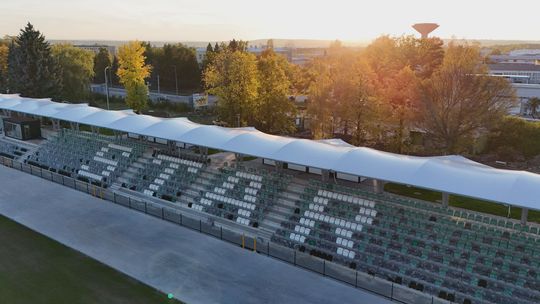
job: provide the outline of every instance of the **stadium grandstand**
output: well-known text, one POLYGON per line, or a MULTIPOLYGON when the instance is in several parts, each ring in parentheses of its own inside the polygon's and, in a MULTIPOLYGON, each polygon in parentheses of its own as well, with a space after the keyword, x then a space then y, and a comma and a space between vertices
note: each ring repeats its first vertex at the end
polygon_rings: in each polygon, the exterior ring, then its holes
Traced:
POLYGON ((259 238, 402 285, 438 298, 458 303, 540 303, 540 225, 527 221, 528 210, 540 210, 540 176, 532 173, 497 169, 477 163, 460 156, 422 157, 405 156, 349 145, 339 140, 309 140, 269 135, 252 128, 227 128, 197 124, 184 118, 160 118, 135 114, 131 111, 109 111, 82 104, 57 103, 47 99, 33 99, 12 95, 0 95, 0 109, 3 117, 25 116, 40 119, 43 138, 26 142, 0 137, 0 155, 115 191, 182 208, 259 238), (459 195, 519 207, 522 211, 521 221, 447 206, 449 195, 459 195), (439 191, 443 194, 439 204, 386 193, 383 185, 388 182, 439 191))

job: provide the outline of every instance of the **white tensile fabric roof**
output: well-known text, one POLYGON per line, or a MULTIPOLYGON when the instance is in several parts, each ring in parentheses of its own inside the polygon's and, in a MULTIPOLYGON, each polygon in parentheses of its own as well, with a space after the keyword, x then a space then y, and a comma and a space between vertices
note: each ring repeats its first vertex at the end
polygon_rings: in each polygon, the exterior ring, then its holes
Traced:
POLYGON ((82 104, 70 104, 53 102, 47 99, 22 98, 17 95, 0 94, 0 109, 7 110, 127 132, 259 157, 289 163, 334 171, 342 173, 400 183, 430 189, 536 209, 540 209, 540 175, 524 171, 501 170, 480 164, 460 156, 418 157, 394 154, 363 147, 354 147, 340 140, 322 140, 318 141, 269 135, 252 128, 228 128, 197 124, 185 118, 160 118, 144 115, 137 115, 130 111, 109 111, 82 104))

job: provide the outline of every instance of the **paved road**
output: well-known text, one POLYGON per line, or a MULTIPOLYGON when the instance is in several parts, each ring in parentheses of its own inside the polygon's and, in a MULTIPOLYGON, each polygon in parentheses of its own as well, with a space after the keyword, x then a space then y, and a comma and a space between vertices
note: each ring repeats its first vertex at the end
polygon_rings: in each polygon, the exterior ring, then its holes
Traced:
POLYGON ((202 303, 359 303, 391 303, 385 299, 271 258, 256 254, 211 237, 82 193, 22 172, 0 166, 0 213, 16 221, 102 262, 166 293, 170 292, 189 304, 202 303))

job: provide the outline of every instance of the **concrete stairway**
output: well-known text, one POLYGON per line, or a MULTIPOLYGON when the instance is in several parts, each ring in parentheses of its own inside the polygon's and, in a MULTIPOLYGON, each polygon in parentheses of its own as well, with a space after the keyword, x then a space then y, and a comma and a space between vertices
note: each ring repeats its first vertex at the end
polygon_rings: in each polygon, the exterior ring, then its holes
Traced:
POLYGON ((261 237, 264 237, 268 239, 274 234, 276 230, 280 228, 282 222, 285 221, 293 214, 296 207, 294 202, 300 199, 300 194, 304 192, 304 188, 308 185, 307 181, 295 177, 289 182, 287 187, 278 197, 274 204, 269 209, 263 221, 260 226, 261 233, 261 237))

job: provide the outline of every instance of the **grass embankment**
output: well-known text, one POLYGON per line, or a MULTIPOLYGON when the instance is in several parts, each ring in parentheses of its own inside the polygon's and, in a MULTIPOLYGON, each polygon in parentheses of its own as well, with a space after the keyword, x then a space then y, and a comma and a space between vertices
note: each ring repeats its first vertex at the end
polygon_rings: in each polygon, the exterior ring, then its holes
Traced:
MULTIPOLYGON (((449 205, 455 207, 505 217, 508 215, 508 207, 502 204, 466 197, 454 195, 449 195, 449 205)), ((441 203, 442 194, 440 192, 397 184, 391 183, 387 183, 385 186, 385 191, 396 194, 435 203, 441 203)), ((528 215, 528 221, 533 222, 540 223, 540 212, 538 211, 529 210, 528 215)), ((511 207, 510 219, 521 219, 521 208, 515 207, 511 207)))
POLYGON ((181 304, 176 299, 170 299, 164 294, 82 254, 4 217, 0 216, 0 303, 18 304, 39 303, 47 303, 56 304, 60 303, 81 304, 107 303, 152 304, 156 303, 181 304))

